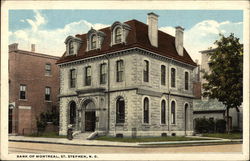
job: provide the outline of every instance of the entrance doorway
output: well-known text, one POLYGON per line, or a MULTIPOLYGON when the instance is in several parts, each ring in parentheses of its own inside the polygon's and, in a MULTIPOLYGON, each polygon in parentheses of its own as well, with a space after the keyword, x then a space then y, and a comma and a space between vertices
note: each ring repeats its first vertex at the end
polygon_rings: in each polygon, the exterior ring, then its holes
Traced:
POLYGON ((95 131, 96 116, 95 111, 86 111, 85 114, 85 131, 95 131))
POLYGON ((13 109, 9 109, 9 131, 7 132, 12 133, 12 121, 13 113, 13 109))

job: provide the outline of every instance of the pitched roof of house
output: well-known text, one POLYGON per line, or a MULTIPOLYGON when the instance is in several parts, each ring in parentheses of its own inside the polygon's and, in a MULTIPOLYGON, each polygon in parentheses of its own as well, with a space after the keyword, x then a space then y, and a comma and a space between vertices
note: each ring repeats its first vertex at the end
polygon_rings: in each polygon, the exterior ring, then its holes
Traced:
POLYGON ((106 35, 102 44, 101 49, 86 51, 87 43, 87 34, 77 35, 75 36, 79 38, 83 41, 83 42, 77 54, 76 55, 66 56, 66 52, 57 63, 62 63, 76 60, 104 54, 121 50, 128 49, 134 47, 139 47, 158 54, 169 58, 172 58, 181 62, 196 66, 196 64, 191 58, 187 52, 184 47, 184 49, 183 56, 179 56, 176 50, 175 45, 175 37, 172 36, 168 34, 158 30, 158 47, 156 47, 152 46, 148 37, 148 25, 136 20, 131 20, 124 23, 128 24, 131 28, 131 29, 128 34, 126 40, 126 44, 118 44, 110 46, 111 42, 111 31, 110 27, 108 27, 98 30, 104 32, 106 35))

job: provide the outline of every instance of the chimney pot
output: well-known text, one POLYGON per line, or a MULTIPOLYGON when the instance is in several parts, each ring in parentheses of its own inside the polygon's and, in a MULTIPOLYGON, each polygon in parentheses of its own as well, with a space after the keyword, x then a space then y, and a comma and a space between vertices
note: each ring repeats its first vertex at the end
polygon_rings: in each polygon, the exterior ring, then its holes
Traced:
POLYGON ((35 44, 31 44, 31 52, 35 52, 35 44))
POLYGON ((175 37, 175 45, 178 55, 183 56, 183 38, 184 28, 183 28, 179 26, 176 26, 178 27, 174 27, 176 28, 175 37))
POLYGON ((150 42, 152 46, 158 47, 158 17, 160 17, 156 14, 152 12, 150 13, 148 13, 147 21, 148 27, 148 34, 150 42))

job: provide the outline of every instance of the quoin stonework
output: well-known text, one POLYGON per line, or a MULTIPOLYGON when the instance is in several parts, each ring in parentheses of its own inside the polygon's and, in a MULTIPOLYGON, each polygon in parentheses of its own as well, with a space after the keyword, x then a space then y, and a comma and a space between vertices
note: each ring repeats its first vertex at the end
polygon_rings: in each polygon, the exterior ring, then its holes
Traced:
POLYGON ((65 41, 66 47, 66 51, 57 63, 60 68, 60 135, 66 135, 68 126, 72 125, 74 132, 82 133, 91 131, 100 135, 119 136, 126 136, 130 137, 137 136, 185 135, 191 135, 193 131, 193 88, 194 70, 196 65, 191 58, 183 46, 183 40, 184 30, 181 26, 176 27, 176 33, 175 37, 158 30, 158 15, 150 12, 147 16, 147 25, 134 19, 126 22, 115 22, 109 27, 98 30, 92 28, 85 34, 73 36, 68 36, 65 41))

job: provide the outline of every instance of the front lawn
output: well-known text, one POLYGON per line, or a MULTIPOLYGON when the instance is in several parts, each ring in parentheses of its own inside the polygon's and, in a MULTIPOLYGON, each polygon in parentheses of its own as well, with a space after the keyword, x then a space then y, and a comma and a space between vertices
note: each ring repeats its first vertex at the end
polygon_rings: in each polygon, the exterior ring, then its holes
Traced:
POLYGON ((228 133, 230 134, 226 133, 212 133, 210 134, 202 134, 202 136, 207 137, 213 137, 227 139, 242 139, 242 133, 228 133))
POLYGON ((95 139, 96 140, 108 141, 121 142, 128 142, 132 143, 139 142, 157 142, 174 141, 183 141, 200 140, 211 140, 209 139, 193 138, 181 136, 177 136, 161 137, 142 137, 132 138, 126 137, 122 138, 114 137, 104 136, 102 136, 95 139))
POLYGON ((34 137, 39 137, 54 138, 66 138, 66 136, 61 136, 56 133, 56 132, 52 132, 48 133, 37 133, 39 134, 34 133, 36 134, 31 134, 27 136, 34 137))

